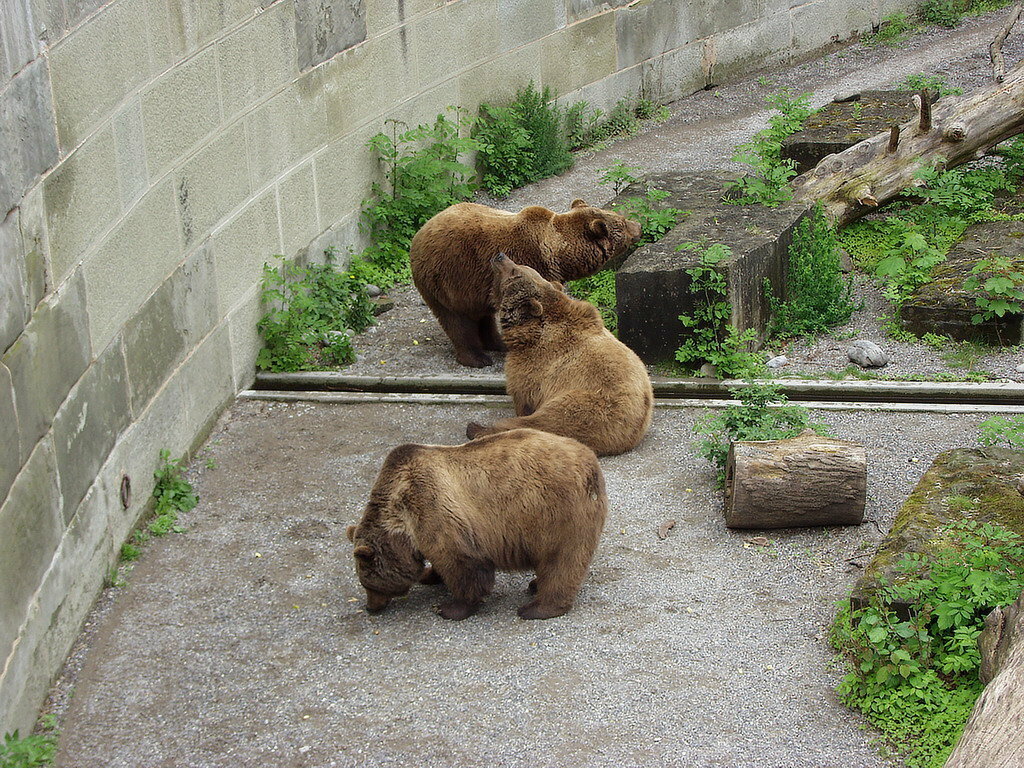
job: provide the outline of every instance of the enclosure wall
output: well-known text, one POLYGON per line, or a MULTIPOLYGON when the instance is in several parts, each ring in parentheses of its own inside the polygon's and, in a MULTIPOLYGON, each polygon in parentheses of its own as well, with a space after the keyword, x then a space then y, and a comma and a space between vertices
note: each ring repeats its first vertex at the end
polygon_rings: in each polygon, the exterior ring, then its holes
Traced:
POLYGON ((413 124, 429 120, 450 104, 474 110, 482 100, 500 103, 530 81, 604 109, 627 95, 669 101, 736 74, 800 56, 871 26, 909 2, 846 0, 612 0, 159 0, 8 0, 0 4, 0 611, 0 732, 29 727, 123 541, 147 505, 160 449, 179 455, 197 445, 225 406, 253 378, 260 271, 272 254, 316 256, 328 245, 359 246, 358 209, 381 171, 365 143, 391 117, 413 124), (125 477, 131 480, 131 499, 121 493, 125 477))

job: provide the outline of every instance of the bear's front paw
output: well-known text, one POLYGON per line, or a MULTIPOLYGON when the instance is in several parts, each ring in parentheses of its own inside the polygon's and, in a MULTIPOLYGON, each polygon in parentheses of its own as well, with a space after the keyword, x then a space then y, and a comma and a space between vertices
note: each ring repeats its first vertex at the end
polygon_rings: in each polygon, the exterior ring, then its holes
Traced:
POLYGON ((493 365, 493 361, 491 357, 482 351, 470 350, 464 350, 456 352, 456 360, 462 365, 467 367, 480 368, 493 365))
POLYGON ((521 618, 529 620, 553 618, 565 614, 571 606, 562 607, 546 605, 535 600, 521 606, 518 610, 518 614, 521 618))
POLYGON ((449 620, 462 620, 467 618, 476 612, 478 605, 460 601, 451 601, 440 606, 439 612, 442 617, 449 620))

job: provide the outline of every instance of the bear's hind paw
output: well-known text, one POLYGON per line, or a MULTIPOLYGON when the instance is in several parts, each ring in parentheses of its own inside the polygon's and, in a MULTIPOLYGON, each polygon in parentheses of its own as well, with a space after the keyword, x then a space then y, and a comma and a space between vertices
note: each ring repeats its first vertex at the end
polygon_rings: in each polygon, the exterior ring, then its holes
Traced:
POLYGON ((480 605, 459 601, 451 601, 440 605, 439 614, 444 618, 450 620, 463 620, 474 614, 480 605))
POLYGON ((556 606, 546 605, 536 600, 534 600, 522 606, 518 609, 518 614, 521 618, 529 620, 538 619, 548 619, 563 615, 567 612, 571 606, 560 607, 556 606))

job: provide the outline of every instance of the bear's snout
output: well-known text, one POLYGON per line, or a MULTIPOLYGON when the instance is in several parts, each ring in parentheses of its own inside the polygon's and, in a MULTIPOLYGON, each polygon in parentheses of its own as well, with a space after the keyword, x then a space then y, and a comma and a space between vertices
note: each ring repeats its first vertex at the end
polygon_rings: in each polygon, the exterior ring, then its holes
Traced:
POLYGON ((627 231, 633 243, 637 242, 642 235, 642 229, 639 223, 630 219, 627 219, 627 231))
POLYGON ((382 612, 389 604, 391 600, 390 596, 366 588, 367 595, 366 606, 366 612, 373 614, 382 612))

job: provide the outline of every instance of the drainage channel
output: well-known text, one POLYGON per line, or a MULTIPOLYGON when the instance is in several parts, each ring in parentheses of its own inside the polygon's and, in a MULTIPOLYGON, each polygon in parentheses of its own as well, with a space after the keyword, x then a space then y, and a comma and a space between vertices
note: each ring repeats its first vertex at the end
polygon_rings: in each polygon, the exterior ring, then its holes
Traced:
MULTIPOLYGON (((299 373, 262 373, 257 375, 253 388, 239 394, 241 399, 346 403, 363 402, 446 403, 452 402, 473 403, 506 402, 504 376, 428 376, 414 377, 392 376, 353 376, 335 372, 303 372, 299 373)), ((1024 413, 1024 384, 1013 382, 948 382, 848 381, 777 379, 776 383, 789 399, 811 407, 831 409, 951 412, 1001 412, 1024 413)), ((658 407, 720 407, 731 401, 731 390, 747 386, 746 382, 737 380, 683 379, 653 378, 654 391, 658 407)))

